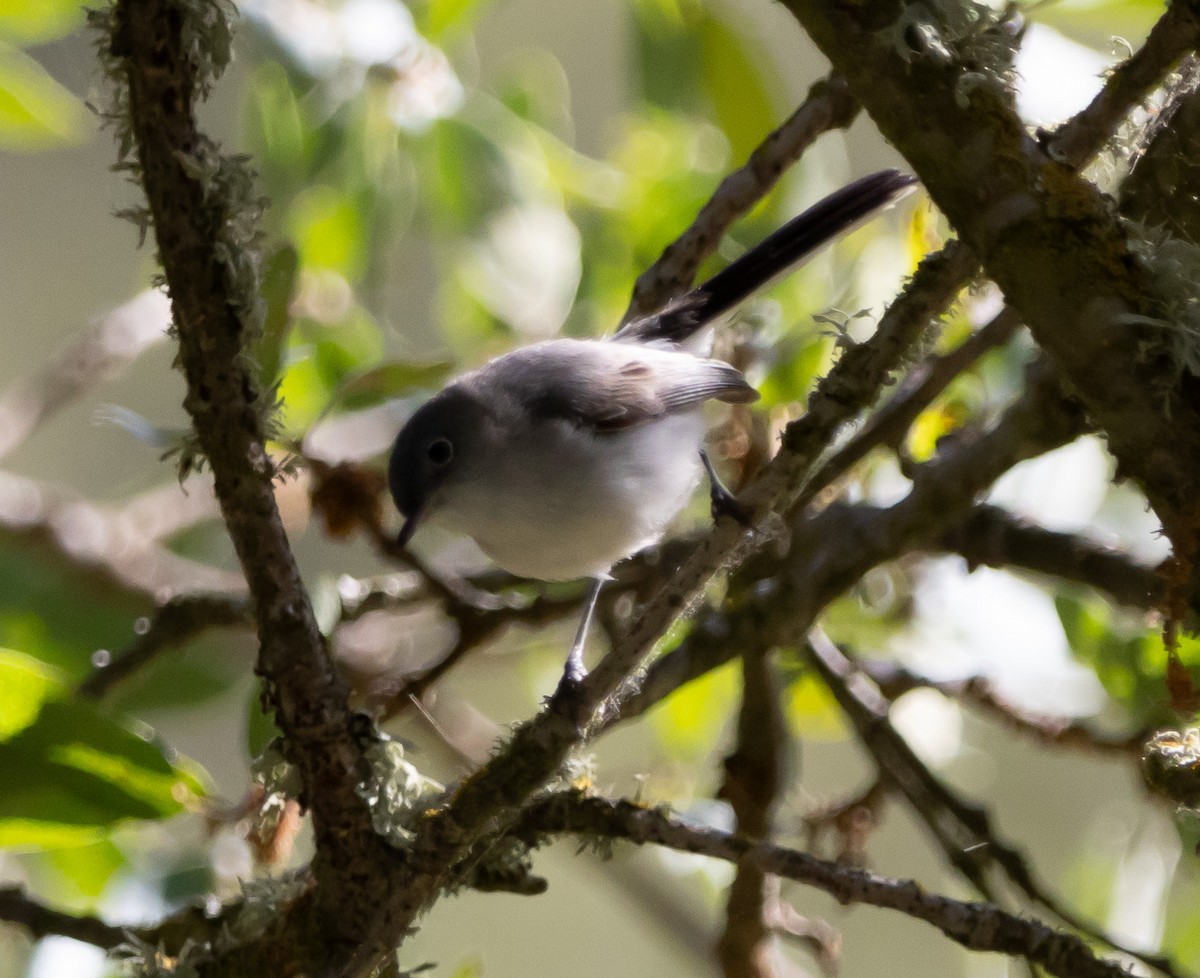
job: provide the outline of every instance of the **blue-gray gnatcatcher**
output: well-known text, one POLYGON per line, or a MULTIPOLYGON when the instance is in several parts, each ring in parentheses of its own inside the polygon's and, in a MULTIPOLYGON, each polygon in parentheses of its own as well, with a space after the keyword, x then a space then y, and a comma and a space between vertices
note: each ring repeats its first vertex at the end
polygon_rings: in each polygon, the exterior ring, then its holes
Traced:
POLYGON ((552 581, 593 578, 588 604, 568 661, 568 674, 581 679, 583 645, 599 589, 615 563, 657 542, 695 489, 704 465, 702 404, 709 399, 745 404, 759 396, 735 367, 680 347, 767 283, 910 191, 915 179, 892 169, 862 178, 823 199, 700 286, 653 315, 626 324, 611 339, 554 339, 509 352, 458 378, 420 408, 398 434, 389 463, 389 487, 404 521, 399 543, 406 545, 420 522, 434 522, 472 537, 497 564, 516 575, 552 581))

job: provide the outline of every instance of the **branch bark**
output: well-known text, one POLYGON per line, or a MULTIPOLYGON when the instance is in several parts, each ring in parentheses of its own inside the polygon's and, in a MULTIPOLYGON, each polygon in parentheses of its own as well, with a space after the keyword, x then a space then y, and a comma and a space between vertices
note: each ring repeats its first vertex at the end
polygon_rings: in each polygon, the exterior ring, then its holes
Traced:
MULTIPOLYGON (((1136 479, 1159 516, 1193 585, 1200 478, 1200 386, 1162 343, 1162 329, 1145 323, 1164 318, 1164 302, 1148 269, 1135 260, 1127 233, 1113 217, 1110 205, 1092 185, 1078 177, 1027 134, 1001 77, 1011 45, 1002 28, 965 30, 940 20, 927 6, 919 8, 927 22, 912 24, 915 9, 897 0, 845 5, 818 0, 788 0, 788 7, 850 85, 883 132, 909 160, 934 199, 1004 291, 1108 439, 1123 474, 1136 479)), ((1179 0, 1169 8, 1175 61, 1195 43, 1200 25, 1194 4, 1179 0)))
POLYGON ((257 669, 266 682, 286 744, 286 755, 298 768, 317 836, 313 898, 300 901, 287 921, 270 971, 301 970, 283 963, 303 961, 317 972, 369 938, 377 906, 390 897, 390 875, 380 870, 393 856, 373 830, 367 807, 355 788, 368 774, 347 702, 347 688, 330 661, 277 510, 272 485, 276 472, 266 450, 266 427, 273 405, 260 389, 245 347, 256 331, 257 283, 253 254, 253 219, 261 203, 251 194, 252 179, 240 162, 225 157, 196 127, 194 103, 222 66, 212 61, 228 31, 221 8, 204 0, 121 0, 114 9, 109 54, 127 89, 128 113, 141 177, 170 294, 181 365, 188 385, 184 404, 193 420, 197 442, 214 474, 216 495, 254 602, 260 646, 257 669))
POLYGON ((1126 978, 1122 965, 1096 957, 1083 939, 984 903, 969 903, 926 892, 914 881, 889 879, 873 873, 822 860, 808 854, 690 824, 661 809, 647 809, 625 801, 613 801, 570 793, 552 796, 531 808, 521 823, 526 830, 546 832, 570 831, 588 836, 625 839, 639 845, 650 843, 734 862, 753 860, 766 872, 820 889, 844 904, 857 903, 895 910, 931 924, 952 940, 971 950, 998 952, 1018 956, 1062 978, 1126 978))

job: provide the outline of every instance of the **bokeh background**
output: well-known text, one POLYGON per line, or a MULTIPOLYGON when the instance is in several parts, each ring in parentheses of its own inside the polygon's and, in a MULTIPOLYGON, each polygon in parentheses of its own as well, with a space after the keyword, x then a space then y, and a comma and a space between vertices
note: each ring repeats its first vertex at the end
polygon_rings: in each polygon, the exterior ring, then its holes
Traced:
MULTIPOLYGON (((634 279, 689 222, 714 187, 828 70, 784 7, 761 0, 505 0, 246 0, 232 64, 203 113, 204 125, 226 144, 252 154, 266 198, 264 255, 291 328, 266 352, 284 400, 281 435, 319 459, 378 462, 402 420, 441 379, 519 343, 559 334, 598 336, 620 322, 634 279)), ((116 150, 84 103, 104 104, 103 86, 81 10, 64 0, 0 0, 0 392, 0 643, 73 679, 130 642, 154 599, 191 582, 236 590, 235 564, 202 475, 180 482, 164 454, 186 424, 162 295, 152 290, 153 251, 134 222, 113 217, 139 201, 112 166, 116 150), (26 406, 50 395, 44 371, 90 328, 107 337, 110 368, 89 361, 76 393, 34 426, 26 406), (135 582, 125 591, 98 586, 88 567, 111 556, 135 582), (21 518, 48 512, 45 535, 29 535, 21 518), (166 569, 146 556, 149 545, 180 558, 166 569)), ((1200 962, 1197 878, 1188 827, 1144 793, 1130 758, 1040 748, 930 691, 904 696, 892 717, 927 764, 993 813, 999 834, 1022 848, 1053 889, 1088 918, 1141 948, 1165 943, 1193 968, 1200 962)), ((19 826, 0 818, 0 878, 23 882, 51 903, 135 923, 210 893, 231 896, 256 869, 240 823, 207 817, 246 796, 251 759, 263 742, 248 633, 214 634, 161 658, 117 690, 105 707, 146 724, 191 762, 208 800, 188 799, 174 817, 81 826, 19 826)), ((881 569, 828 613, 832 635, 941 678, 982 675, 1021 708, 1094 721, 1114 735, 1162 715, 1164 658, 1155 622, 1110 608, 1096 596, 940 557, 881 569)), ((440 902, 403 953, 407 967, 433 961, 442 975, 709 974, 729 867, 670 853, 621 849, 606 862, 566 841, 542 851, 535 866, 551 885, 547 897, 464 894, 440 902)), ((782 424, 832 360, 838 328, 860 336, 919 259, 948 232, 920 198, 849 237, 744 310, 738 338, 771 423, 782 424)), ((728 826, 728 808, 713 799, 737 701, 737 670, 727 666, 595 746, 593 776, 603 789, 668 803, 698 819, 728 826)), ((1086 104, 1108 66, 1144 36, 1163 4, 1136 0, 1064 0, 1031 8, 1018 67, 1022 111, 1031 123, 1051 125, 1086 104)), ((1050 527, 1080 531, 1153 562, 1165 552, 1139 496, 1109 484, 1111 463, 1098 440, 1086 439, 1007 475, 993 499, 1050 527)), ((480 750, 537 707, 556 679, 572 624, 508 634, 441 682, 429 709, 457 746, 480 750)), ((804 840, 804 815, 862 789, 871 770, 818 683, 793 663, 786 692, 792 779, 778 820, 782 839, 804 840)), ((791 903, 843 931, 842 975, 991 975, 1015 967, 999 956, 970 956, 919 923, 786 887, 791 903)), ((898 160, 863 117, 848 131, 825 135, 722 247, 725 261, 840 183, 898 160)), ((279 499, 318 609, 334 616, 354 580, 391 571, 362 540, 332 540, 309 513, 304 472, 280 488, 279 499)), ((434 608, 368 617, 335 636, 338 652, 359 669, 391 674, 434 662, 452 638, 434 608)), ((907 447, 919 459, 956 426, 992 417, 1015 393, 1026 346, 989 355, 920 418, 907 447)), ((896 802, 868 844, 871 868, 962 897, 971 895, 935 854, 922 830, 896 802)), ((86 978, 114 971, 97 951, 60 938, 35 946, 8 929, 0 933, 0 975, 86 978)), ((423 718, 405 715, 391 725, 422 771, 445 782, 468 765, 423 718)), ((880 455, 858 470, 846 491, 856 498, 897 499, 906 484, 892 459, 880 455)), ((429 532, 420 547, 437 566, 463 572, 481 564, 468 544, 429 532)), ((953 341, 999 308, 986 290, 964 297, 945 333, 953 341)), ((0 793, 19 797, 30 774, 3 767, 0 793)), ((799 975, 820 967, 800 944, 787 951, 799 975)), ((681 525, 705 519, 701 500, 681 525)))

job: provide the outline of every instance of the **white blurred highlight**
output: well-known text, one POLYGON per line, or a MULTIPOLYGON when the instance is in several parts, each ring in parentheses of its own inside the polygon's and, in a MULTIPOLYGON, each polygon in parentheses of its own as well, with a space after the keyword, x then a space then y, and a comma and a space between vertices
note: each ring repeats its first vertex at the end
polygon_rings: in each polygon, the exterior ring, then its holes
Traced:
POLYGON ((950 558, 929 562, 916 595, 916 617, 912 629, 897 640, 897 649, 916 670, 935 679, 947 680, 979 675, 991 682, 999 696, 1026 710, 1062 716, 1086 716, 1098 712, 1106 699, 1095 673, 1074 661, 1051 597, 1034 585, 986 567, 964 576, 960 559, 950 558))
POLYGON ((550 338, 559 331, 572 306, 582 273, 581 242, 578 230, 562 210, 555 207, 533 205, 508 208, 490 221, 485 243, 478 247, 465 273, 468 287, 492 312, 528 339, 550 338))
POLYGON ((1052 28, 1032 22, 1026 29, 1015 63, 1017 74, 1017 106, 1020 116, 1029 123, 1048 126, 1064 120, 1087 106, 1103 85, 1103 74, 1115 60, 1067 38, 1052 28))
POLYGON ((265 30, 307 73, 330 82, 339 99, 353 98, 364 86, 368 77, 387 86, 386 101, 389 118, 401 129, 419 131, 457 111, 463 103, 463 86, 443 52, 420 35, 407 8, 395 0, 351 0, 334 8, 308 0, 246 0, 240 5, 244 14, 265 30))

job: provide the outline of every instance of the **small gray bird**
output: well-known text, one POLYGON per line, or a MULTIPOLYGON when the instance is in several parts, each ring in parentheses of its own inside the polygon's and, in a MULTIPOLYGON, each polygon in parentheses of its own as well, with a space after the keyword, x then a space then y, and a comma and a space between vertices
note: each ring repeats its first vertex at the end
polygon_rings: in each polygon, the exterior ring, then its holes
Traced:
POLYGON ((627 324, 608 340, 556 339, 517 349, 453 381, 418 410, 399 433, 390 458, 388 477, 394 502, 405 520, 399 539, 406 546, 420 522, 434 522, 473 538, 497 564, 516 575, 551 581, 592 578, 587 606, 568 660, 568 677, 583 678, 582 650, 600 587, 615 563, 657 542, 693 493, 704 467, 714 479, 714 509, 722 493, 702 448, 705 429, 701 406, 709 399, 746 404, 759 395, 731 365, 686 351, 683 345, 780 274, 801 263, 820 248, 910 192, 914 178, 890 169, 863 178, 826 197, 700 286, 654 314, 627 324))

